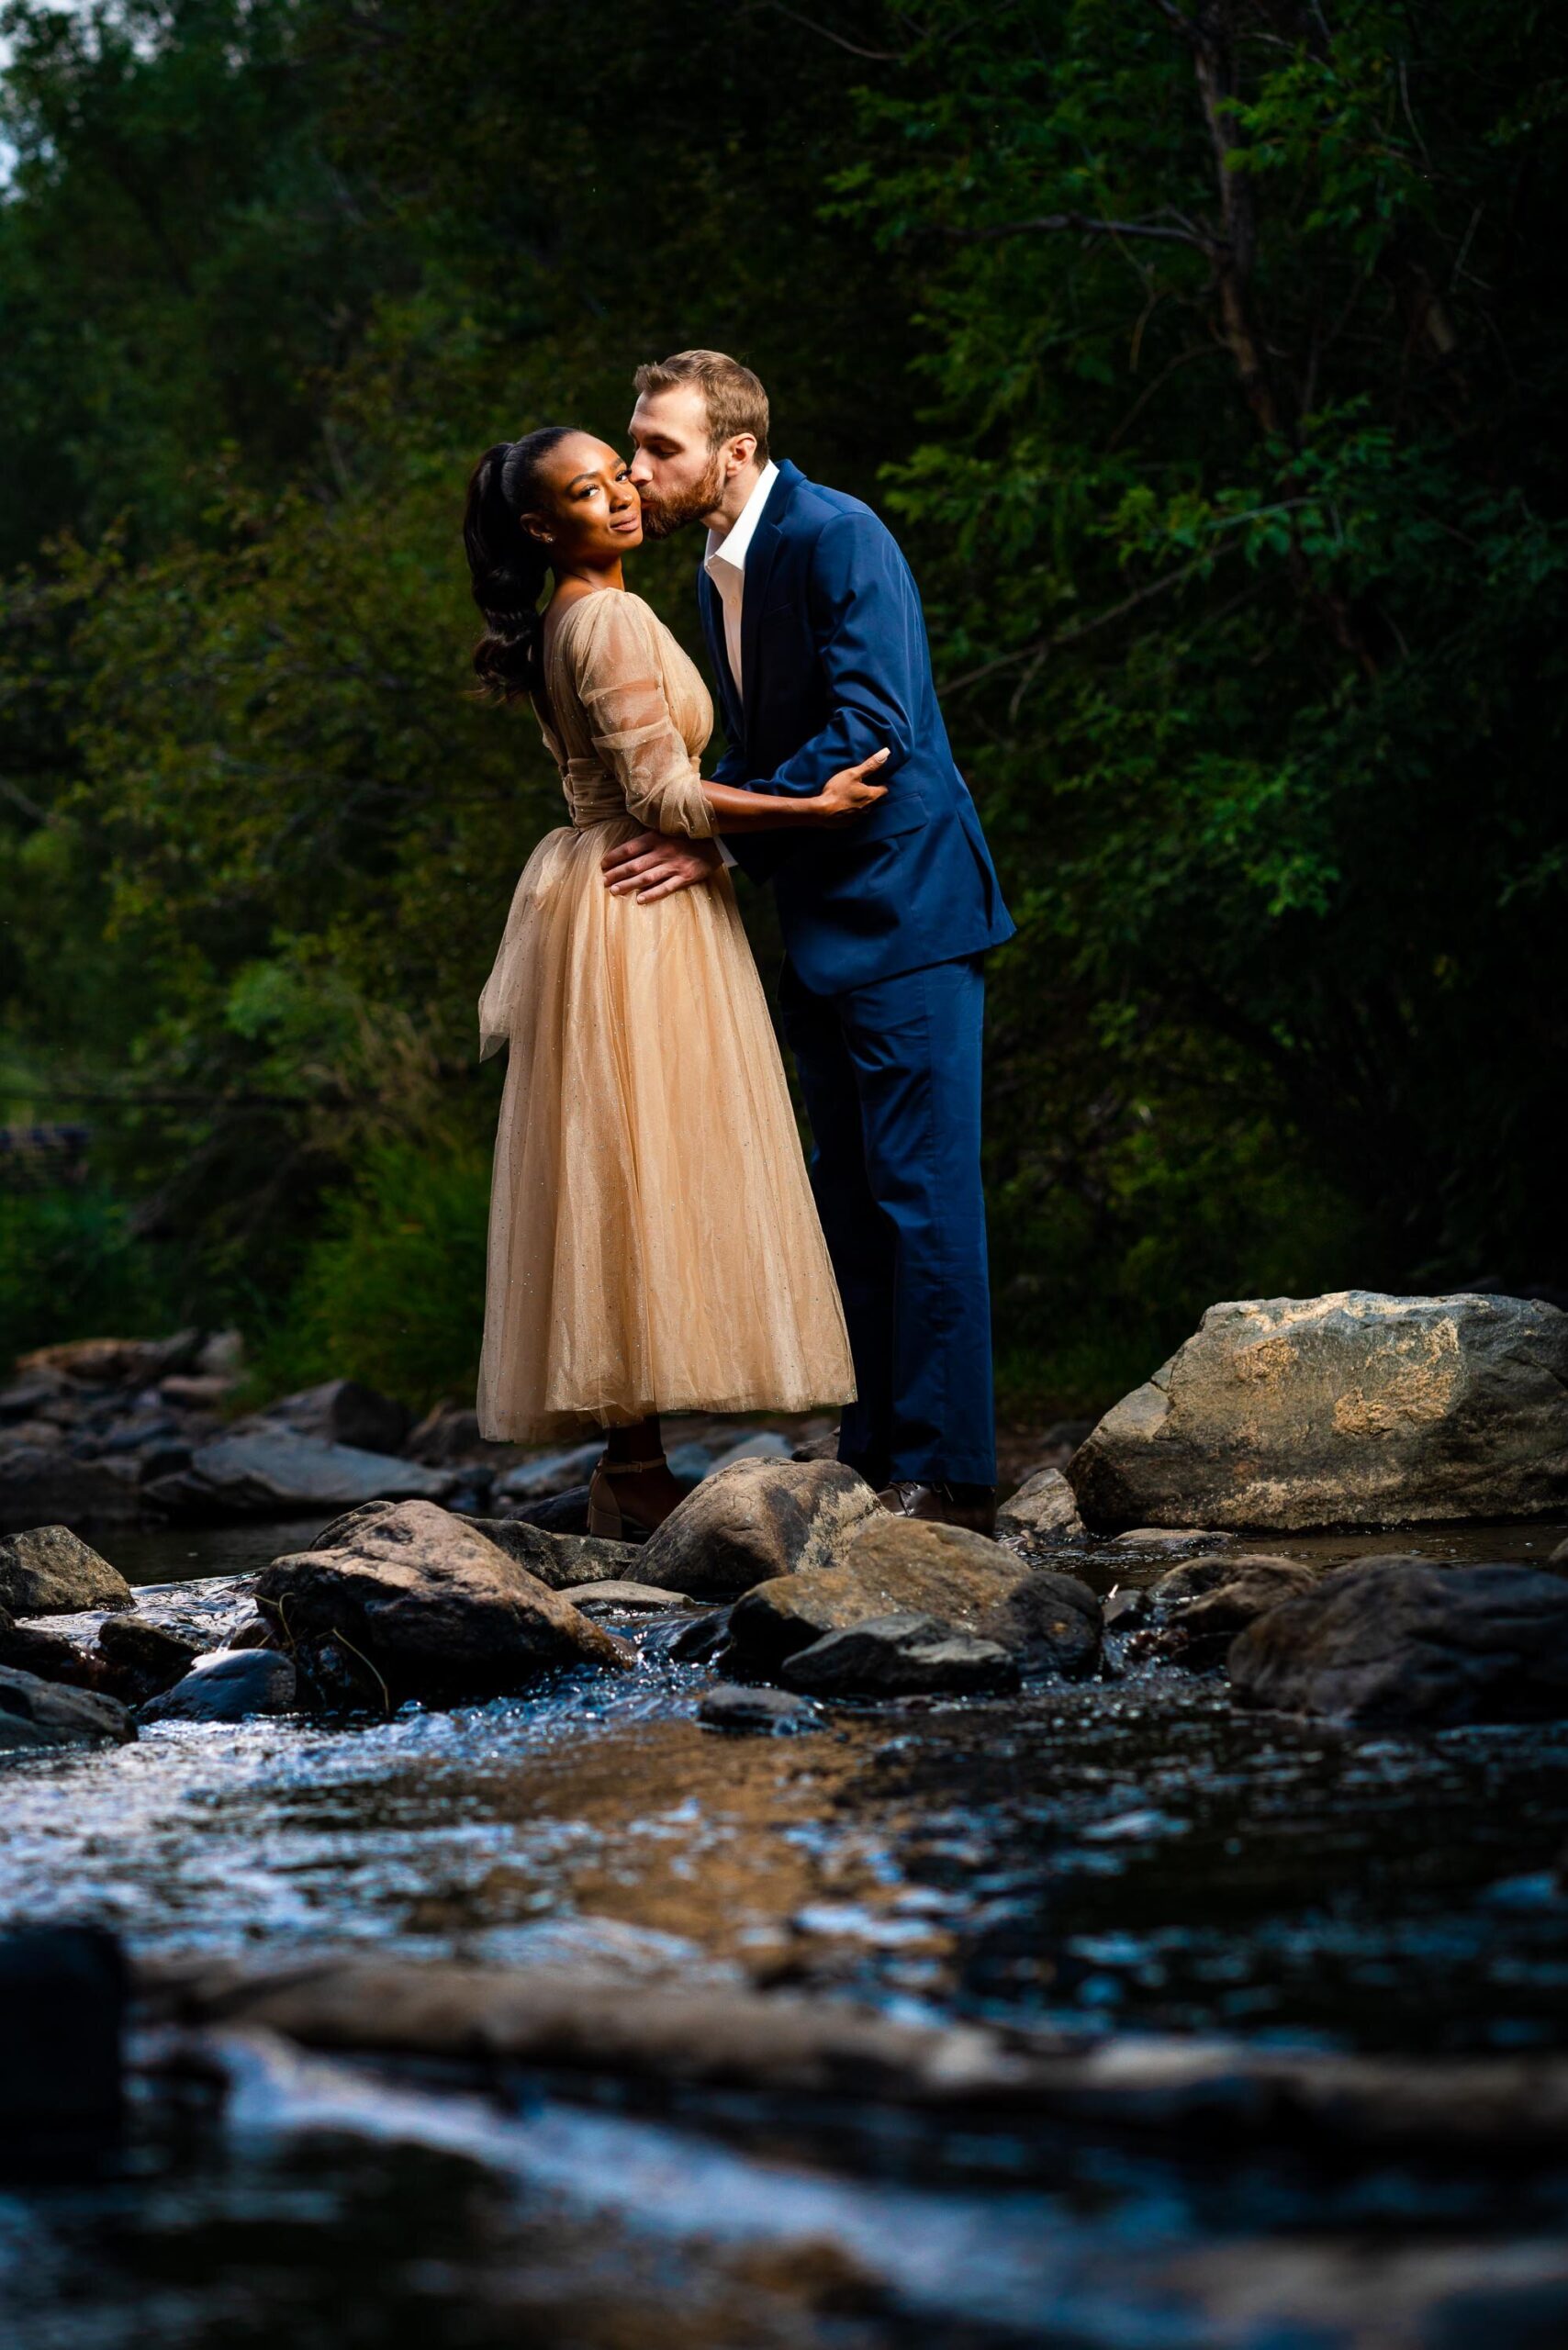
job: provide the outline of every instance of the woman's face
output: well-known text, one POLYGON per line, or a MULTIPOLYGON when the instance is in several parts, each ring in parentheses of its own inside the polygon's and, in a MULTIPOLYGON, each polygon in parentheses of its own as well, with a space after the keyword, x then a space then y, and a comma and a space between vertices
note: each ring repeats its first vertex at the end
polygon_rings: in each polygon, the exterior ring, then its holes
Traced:
POLYGON ((539 468, 540 505, 523 515, 523 526, 544 543, 555 570, 578 566, 603 568, 643 542, 643 519, 640 499, 622 458, 609 446, 587 434, 572 433, 551 449, 539 468))

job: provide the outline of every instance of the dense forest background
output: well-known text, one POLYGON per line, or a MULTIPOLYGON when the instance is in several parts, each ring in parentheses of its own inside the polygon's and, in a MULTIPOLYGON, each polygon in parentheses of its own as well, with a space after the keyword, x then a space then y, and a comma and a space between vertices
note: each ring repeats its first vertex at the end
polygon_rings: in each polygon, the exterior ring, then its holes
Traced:
MULTIPOLYGON (((91 1330, 236 1318, 276 1377, 353 1371, 420 1401, 472 1382, 498 1065, 477 1065, 475 1004, 521 864, 559 804, 532 726, 465 698, 472 621, 456 529, 467 466, 488 441, 555 419, 622 433, 635 363, 695 341, 743 354, 771 387, 778 452, 880 507, 916 567, 955 745, 988 823, 1021 934, 993 962, 989 1158, 1003 1401, 1014 1411, 1095 1408, 1141 1375, 1217 1295, 1562 1281, 1561 1055, 1568 1023, 1563 678, 1568 649, 1568 246, 1564 20, 1547 0, 928 0, 923 6, 463 0, 130 0, 75 8, 6 6, 0 218, 0 1116, 90 1126, 81 1181, 0 1187, 0 1334, 10 1348, 91 1330)), ((640 557, 635 584, 691 639, 691 539, 640 557)), ((776 958, 765 900, 749 899, 759 954, 776 958)))

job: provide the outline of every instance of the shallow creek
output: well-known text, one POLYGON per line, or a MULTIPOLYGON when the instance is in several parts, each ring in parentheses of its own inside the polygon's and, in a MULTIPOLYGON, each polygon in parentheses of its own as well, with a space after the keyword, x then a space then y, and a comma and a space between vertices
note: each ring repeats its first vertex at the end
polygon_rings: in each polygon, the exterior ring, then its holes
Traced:
MULTIPOLYGON (((897 2014, 1097 2032, 1215 2031, 1287 2047, 1454 2054, 1568 2050, 1568 1903, 1553 1872, 1568 1841, 1568 1727, 1410 1736, 1350 1732, 1233 1709, 1222 1684, 1161 1669, 1009 1700, 834 1709, 800 1738, 726 1738, 694 1721, 706 1669, 670 1662, 671 1620, 634 1628, 642 1669, 623 1681, 571 1680, 528 1697, 342 1729, 293 1722, 157 1727, 122 1751, 28 1759, 4 1777, 0 1921, 64 1918, 112 1923, 135 1953, 297 1953, 320 1945, 612 1971, 624 1984, 733 1982, 875 2002, 897 2014)), ((126 2171, 109 2183, 0 2196, 0 2337, 30 2350, 240 2343, 653 2344, 1231 2344, 1276 2350, 1568 2339, 1567 2179, 1498 2180, 1378 2165, 1362 2173, 1183 2152, 946 2134, 874 2113, 823 2118, 731 2099, 661 2115, 559 2098, 525 2081, 482 2097, 464 2084, 254 2046, 232 2049, 228 2114, 143 2087, 126 2171)), ((310 1525, 141 1537, 112 1552, 139 1583, 243 1571, 308 1539, 310 1525)), ((1540 1525, 1269 1542, 1289 1555, 1334 1558, 1381 1550, 1541 1561, 1564 1531, 1540 1525)), ((1097 1588, 1148 1580, 1170 1561, 1115 1549, 1084 1562, 1097 1588)))

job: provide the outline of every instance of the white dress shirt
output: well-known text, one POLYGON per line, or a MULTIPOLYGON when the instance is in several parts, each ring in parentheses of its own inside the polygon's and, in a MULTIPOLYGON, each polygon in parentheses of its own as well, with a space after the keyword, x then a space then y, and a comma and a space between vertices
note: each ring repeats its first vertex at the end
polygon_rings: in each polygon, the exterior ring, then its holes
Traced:
POLYGON ((723 610, 725 643, 729 667, 738 694, 745 701, 742 668, 742 627, 746 555, 779 469, 771 459, 764 467, 744 508, 725 533, 719 535, 710 529, 703 565, 720 598, 723 610))

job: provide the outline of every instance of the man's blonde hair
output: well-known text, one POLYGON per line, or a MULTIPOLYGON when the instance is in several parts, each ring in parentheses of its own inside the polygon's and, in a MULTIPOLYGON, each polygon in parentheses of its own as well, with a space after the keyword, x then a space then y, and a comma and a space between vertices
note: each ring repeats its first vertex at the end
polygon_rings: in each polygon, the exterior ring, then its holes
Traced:
POLYGON ((680 352, 658 363, 644 363, 635 372, 634 387, 639 395, 655 393, 682 385, 694 385, 702 394, 708 420, 710 445, 714 451, 740 432, 755 435, 756 462, 761 465, 768 461, 769 400, 763 386, 755 373, 722 352, 696 349, 680 352))

